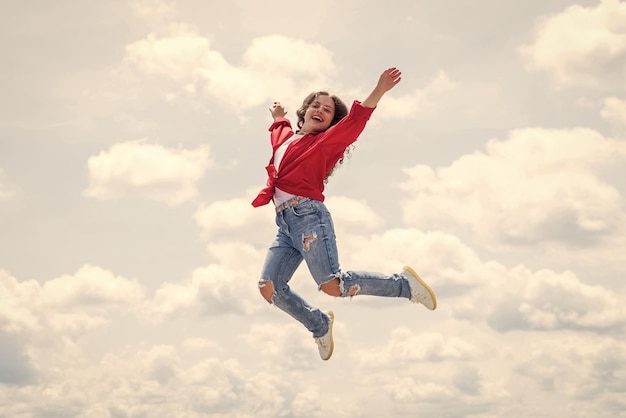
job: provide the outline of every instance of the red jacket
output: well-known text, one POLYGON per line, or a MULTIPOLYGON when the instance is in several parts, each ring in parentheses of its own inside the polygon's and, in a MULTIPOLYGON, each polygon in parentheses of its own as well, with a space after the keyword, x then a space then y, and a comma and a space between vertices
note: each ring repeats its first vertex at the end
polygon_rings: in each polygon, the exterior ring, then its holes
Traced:
POLYGON ((343 155, 346 148, 355 141, 363 130, 374 109, 363 107, 359 101, 354 101, 348 115, 324 132, 318 133, 307 133, 299 140, 288 146, 280 165, 280 173, 276 172, 273 155, 278 148, 282 144, 294 134, 289 120, 285 118, 276 119, 269 129, 271 133, 272 157, 266 169, 268 176, 266 186, 258 195, 251 204, 255 207, 265 205, 271 201, 276 187, 288 193, 317 200, 324 201, 324 180, 326 176, 343 155))

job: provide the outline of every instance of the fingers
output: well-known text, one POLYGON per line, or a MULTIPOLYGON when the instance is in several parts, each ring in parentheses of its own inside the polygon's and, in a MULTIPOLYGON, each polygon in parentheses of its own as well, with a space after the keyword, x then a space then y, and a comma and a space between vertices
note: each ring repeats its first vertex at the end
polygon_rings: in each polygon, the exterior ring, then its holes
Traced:
POLYGON ((395 67, 392 67, 387 69, 382 73, 380 77, 376 88, 377 88, 385 92, 391 89, 397 85, 401 80, 401 71, 395 67))
POLYGON ((269 110, 271 114, 275 117, 281 117, 287 114, 286 110, 285 109, 280 103, 280 102, 275 101, 272 106, 269 110))
POLYGON ((400 81, 401 77, 401 71, 395 67, 392 67, 384 71, 383 75, 388 78, 390 79, 396 84, 400 81))

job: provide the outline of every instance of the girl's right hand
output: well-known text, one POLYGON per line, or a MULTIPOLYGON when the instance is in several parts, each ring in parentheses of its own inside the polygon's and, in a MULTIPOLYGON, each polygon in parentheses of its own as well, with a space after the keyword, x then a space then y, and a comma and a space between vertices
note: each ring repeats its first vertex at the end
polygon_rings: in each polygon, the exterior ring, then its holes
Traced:
POLYGON ((274 120, 285 117, 286 116, 287 112, 284 107, 279 103, 281 102, 274 102, 272 107, 269 109, 272 116, 274 120))

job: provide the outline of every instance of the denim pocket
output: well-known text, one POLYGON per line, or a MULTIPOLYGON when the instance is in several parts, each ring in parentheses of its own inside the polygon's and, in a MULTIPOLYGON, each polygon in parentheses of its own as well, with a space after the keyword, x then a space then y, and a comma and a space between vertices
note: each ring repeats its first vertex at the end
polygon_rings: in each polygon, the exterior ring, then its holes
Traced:
POLYGON ((307 202, 302 202, 292 207, 292 212, 297 216, 304 216, 316 213, 317 211, 317 207, 310 201, 305 201, 307 202))

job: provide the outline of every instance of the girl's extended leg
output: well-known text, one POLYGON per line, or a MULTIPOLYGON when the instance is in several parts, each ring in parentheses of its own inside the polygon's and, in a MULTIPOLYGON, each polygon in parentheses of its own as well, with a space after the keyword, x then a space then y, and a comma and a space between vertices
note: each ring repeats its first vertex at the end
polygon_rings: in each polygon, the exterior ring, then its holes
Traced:
POLYGON ((288 223, 293 244, 300 251, 310 271, 321 290, 334 296, 353 296, 357 294, 378 296, 411 298, 411 290, 408 280, 400 274, 395 274, 387 276, 379 273, 356 271, 341 272, 339 264, 336 240, 332 218, 326 207, 322 202, 314 200, 304 200, 291 208, 285 211, 285 219, 288 223))

